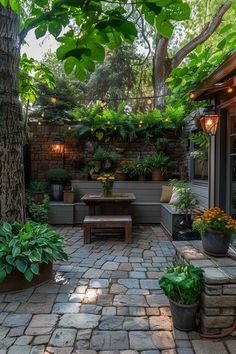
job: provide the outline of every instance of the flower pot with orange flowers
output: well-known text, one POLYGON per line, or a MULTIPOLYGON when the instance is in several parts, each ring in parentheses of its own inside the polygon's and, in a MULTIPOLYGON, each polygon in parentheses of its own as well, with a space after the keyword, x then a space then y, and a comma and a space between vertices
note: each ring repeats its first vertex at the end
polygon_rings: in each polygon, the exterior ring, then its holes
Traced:
POLYGON ((232 235, 236 233, 236 220, 233 219, 222 210, 219 208, 211 208, 203 213, 199 219, 195 220, 193 224, 193 228, 198 231, 201 235, 202 239, 202 243, 204 251, 208 254, 217 257, 222 257, 227 255, 232 235))
POLYGON ((101 182, 103 186, 103 193, 104 197, 110 197, 112 196, 113 188, 115 177, 112 175, 108 173, 105 173, 103 174, 96 179, 101 182))

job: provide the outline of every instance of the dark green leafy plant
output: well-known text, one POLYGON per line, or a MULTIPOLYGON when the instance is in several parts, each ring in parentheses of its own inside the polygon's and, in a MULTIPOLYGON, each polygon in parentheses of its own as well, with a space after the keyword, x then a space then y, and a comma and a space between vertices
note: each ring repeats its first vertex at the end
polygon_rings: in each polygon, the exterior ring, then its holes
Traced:
POLYGON ((64 184, 70 180, 70 176, 68 172, 63 168, 51 168, 46 172, 45 176, 47 180, 51 183, 60 184, 64 184))
POLYGON ((44 193, 46 188, 45 187, 45 183, 41 181, 35 180, 33 181, 31 181, 29 189, 29 193, 33 194, 36 193, 44 193))
POLYGON ((93 156, 95 160, 106 161, 116 161, 118 158, 117 154, 115 152, 111 151, 107 151, 102 148, 103 147, 98 147, 93 156))
POLYGON ((48 221, 49 199, 48 195, 44 195, 44 197, 42 203, 36 203, 30 194, 27 194, 26 197, 26 206, 27 218, 37 223, 47 223, 48 221))
POLYGON ((195 267, 192 265, 181 264, 174 267, 170 267, 165 270, 165 275, 163 275, 159 281, 160 287, 164 291, 165 295, 175 302, 187 305, 195 304, 199 300, 201 292, 202 285, 203 271, 201 268, 195 267))
POLYGON ((197 203, 197 199, 195 194, 191 192, 191 187, 189 183, 184 181, 178 180, 171 180, 169 185, 173 186, 173 191, 177 193, 178 197, 176 199, 172 204, 178 209, 180 213, 185 215, 186 220, 188 220, 188 215, 192 213, 193 210, 197 203))
POLYGON ((64 245, 64 238, 56 232, 52 230, 50 226, 45 224, 40 225, 32 222, 28 222, 22 225, 15 222, 13 223, 3 223, 0 227, 0 282, 4 281, 4 279, 16 269, 20 272, 24 274, 25 278, 30 282, 34 276, 39 274, 39 265, 42 263, 47 263, 52 262, 55 260, 59 260, 63 261, 67 259, 67 256, 63 249, 64 245))
POLYGON ((158 168, 164 169, 168 163, 169 159, 169 157, 162 153, 158 153, 160 154, 154 154, 147 157, 147 162, 150 167, 150 169, 160 169, 158 168))

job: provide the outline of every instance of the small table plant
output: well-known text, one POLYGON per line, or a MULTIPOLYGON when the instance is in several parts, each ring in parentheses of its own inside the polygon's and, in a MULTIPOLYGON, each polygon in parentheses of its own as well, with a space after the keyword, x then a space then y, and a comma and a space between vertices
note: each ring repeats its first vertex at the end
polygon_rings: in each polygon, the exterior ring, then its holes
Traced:
POLYGON ((103 186, 103 195, 106 197, 110 197, 112 196, 114 181, 115 181, 115 177, 112 175, 108 173, 105 173, 101 175, 96 179, 101 182, 103 186))
POLYGON ((236 221, 228 215, 221 209, 216 207, 217 208, 212 208, 204 212, 201 217, 194 221, 193 228, 198 231, 201 235, 203 248, 206 253, 215 256, 223 256, 227 254, 229 247, 231 239, 231 235, 236 234, 236 221))

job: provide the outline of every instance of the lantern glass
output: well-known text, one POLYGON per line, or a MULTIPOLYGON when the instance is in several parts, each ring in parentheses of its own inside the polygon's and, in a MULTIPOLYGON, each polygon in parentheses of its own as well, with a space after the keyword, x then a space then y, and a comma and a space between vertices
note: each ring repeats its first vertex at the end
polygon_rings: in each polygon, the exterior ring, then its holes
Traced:
POLYGON ((209 135, 214 135, 216 134, 217 126, 218 128, 219 116, 216 114, 207 114, 201 118, 200 121, 202 128, 205 133, 209 135))
POLYGON ((52 146, 52 150, 53 152, 62 154, 64 151, 64 143, 61 139, 57 138, 59 139, 55 139, 53 142, 52 146))

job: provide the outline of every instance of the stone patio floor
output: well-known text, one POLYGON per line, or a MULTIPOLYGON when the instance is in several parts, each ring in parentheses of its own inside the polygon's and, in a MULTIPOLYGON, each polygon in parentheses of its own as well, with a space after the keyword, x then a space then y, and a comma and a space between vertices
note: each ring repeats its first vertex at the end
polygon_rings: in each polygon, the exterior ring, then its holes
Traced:
POLYGON ((38 287, 16 293, 0 294, 0 354, 46 354, 50 353, 61 354, 69 354, 73 353, 88 354, 102 353, 107 354, 117 353, 132 354, 140 353, 145 354, 221 354, 236 354, 236 341, 231 337, 220 341, 202 340, 196 332, 185 333, 173 329, 167 298, 163 295, 158 282, 164 268, 171 265, 174 251, 172 244, 161 227, 134 227, 133 234, 133 243, 128 245, 123 242, 120 237, 99 237, 89 245, 83 245, 83 234, 80 228, 64 227, 56 228, 60 233, 66 236, 67 242, 67 248, 70 258, 68 262, 54 264, 55 276, 52 281, 38 287))

